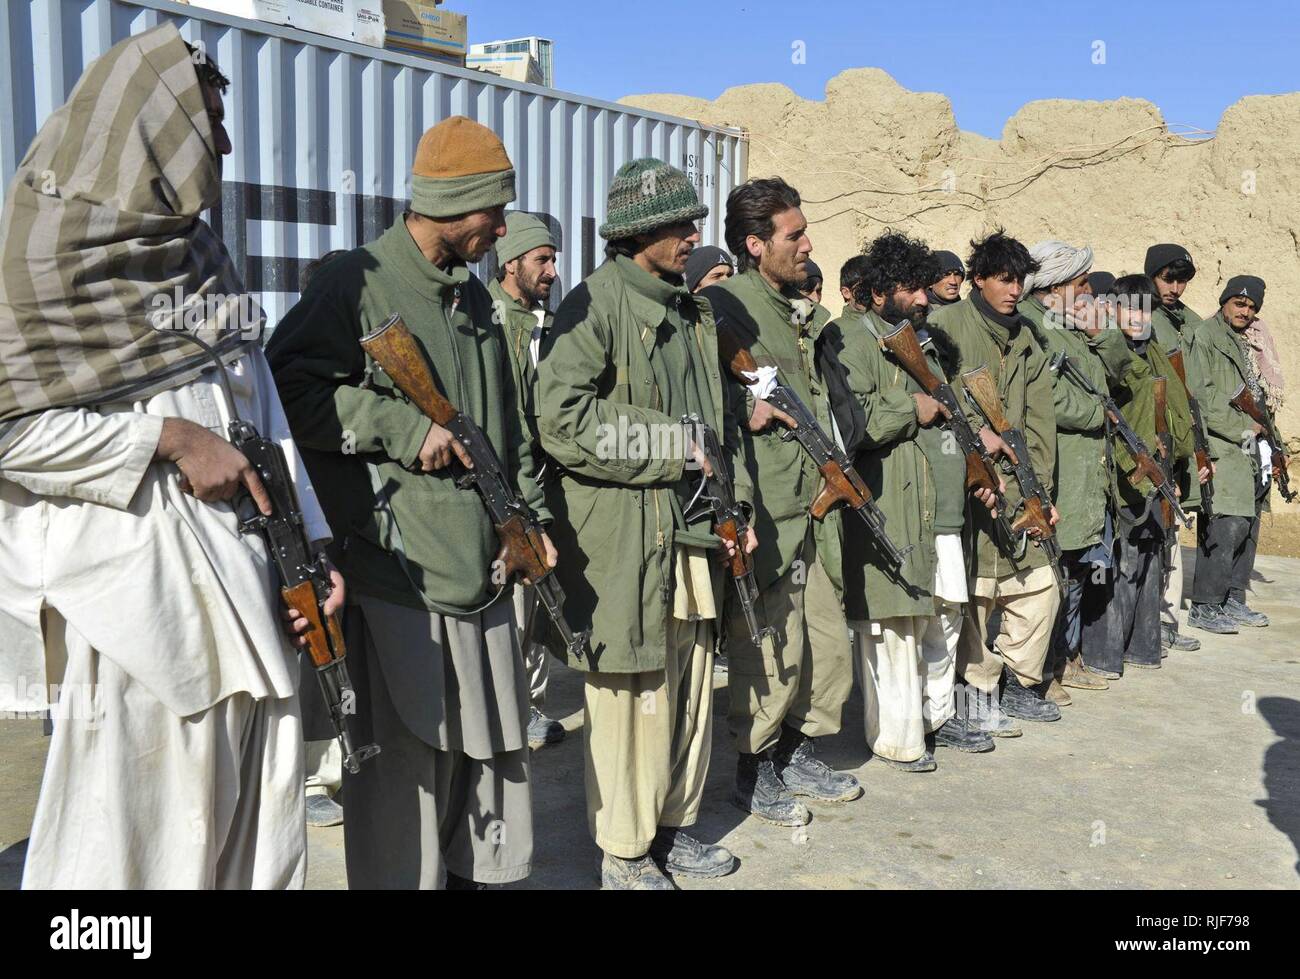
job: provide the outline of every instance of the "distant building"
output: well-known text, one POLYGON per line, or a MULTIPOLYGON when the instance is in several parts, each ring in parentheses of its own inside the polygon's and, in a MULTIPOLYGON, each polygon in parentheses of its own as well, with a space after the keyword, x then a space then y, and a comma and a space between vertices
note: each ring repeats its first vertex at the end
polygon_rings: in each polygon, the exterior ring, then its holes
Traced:
POLYGON ((466 66, 492 71, 505 77, 526 81, 535 81, 534 74, 527 62, 531 58, 540 74, 540 84, 554 88, 553 48, 554 41, 538 37, 525 37, 513 39, 471 44, 466 59, 466 66))

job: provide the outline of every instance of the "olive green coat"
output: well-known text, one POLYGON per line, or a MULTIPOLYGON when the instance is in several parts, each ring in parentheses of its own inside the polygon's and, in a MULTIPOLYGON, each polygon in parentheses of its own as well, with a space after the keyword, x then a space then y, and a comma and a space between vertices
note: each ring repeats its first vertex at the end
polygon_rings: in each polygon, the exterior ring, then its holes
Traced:
MULTIPOLYGON (((1113 475, 1109 458, 1104 409, 1100 400, 1059 372, 1052 376, 1057 437, 1055 481, 1055 500, 1060 518, 1056 530, 1062 550, 1081 550, 1101 542, 1108 502, 1114 492, 1113 475)), ((1031 324, 1033 333, 1049 360, 1060 354, 1068 355, 1098 391, 1106 393, 1111 380, 1123 375, 1129 359, 1123 335, 1119 330, 1104 330, 1094 339, 1077 330, 1053 325, 1043 305, 1035 297, 1026 297, 1017 308, 1031 324)))
MULTIPOLYGON (((554 517, 551 533, 560 558, 556 574, 566 594, 565 615, 570 628, 591 630, 591 655, 579 661, 567 658, 554 641, 548 645, 573 668, 615 673, 637 673, 663 669, 674 582, 674 545, 716 546, 718 540, 706 530, 686 530, 678 501, 684 479, 698 476, 685 468, 685 455, 659 452, 636 437, 635 432, 680 433, 679 420, 664 414, 650 356, 659 327, 666 321, 689 329, 695 370, 706 379, 711 402, 705 422, 714 428, 733 461, 738 443, 733 405, 726 404, 712 315, 707 303, 650 275, 626 257, 607 261, 564 298, 545 341, 537 373, 538 429, 542 446, 559 469, 557 480, 546 480, 547 499, 554 517)), ((737 498, 749 498, 748 481, 737 478, 737 498)))
MULTIPOLYGON (((1029 451, 1031 466, 1049 494, 1053 491, 1056 450, 1055 400, 1048 360, 1026 325, 1010 331, 988 318, 967 298, 931 313, 930 325, 946 334, 958 352, 958 375, 987 365, 998 387, 1009 423, 1023 432, 1029 451)), ((993 533, 994 522, 984 507, 967 507, 974 531, 971 542, 973 564, 977 577, 1002 578, 1020 571, 1046 566, 1047 558, 1041 547, 1029 546, 1020 562, 1013 562, 998 550, 993 533)), ((1013 515, 1023 502, 1020 487, 1014 476, 1006 476, 1006 500, 1013 515)), ((967 417, 976 431, 985 426, 981 416, 967 404, 967 417)))
MULTIPOLYGON (((509 294, 497 279, 493 279, 487 287, 492 299, 494 319, 504 326, 526 436, 530 443, 528 457, 531 467, 528 476, 535 476, 533 469, 541 467, 546 458, 537 433, 536 368, 532 362, 530 347, 533 329, 538 324, 534 313, 509 294)), ((544 314, 542 322, 543 337, 549 330, 555 318, 549 311, 544 314)))
POLYGON ((508 601, 510 592, 491 582, 491 568, 500 544, 478 491, 457 486, 452 468, 430 473, 411 471, 432 423, 363 352, 358 340, 398 312, 425 354, 444 396, 482 428, 525 501, 546 518, 542 495, 534 480, 504 330, 494 316, 490 292, 462 264, 441 270, 425 259, 400 218, 381 238, 334 260, 327 275, 318 275, 275 330, 266 350, 287 418, 335 537, 330 551, 353 592, 445 614, 466 614, 495 598, 508 601))
MULTIPOLYGON (((1184 370, 1187 376, 1187 385, 1194 391, 1194 375, 1197 369, 1189 350, 1196 325, 1202 321, 1201 316, 1180 302, 1171 311, 1158 303, 1152 314, 1152 327, 1153 337, 1167 354, 1180 349, 1184 354, 1184 370)), ((1183 503, 1184 508, 1198 508, 1200 504, 1200 486, 1195 474, 1195 466, 1186 462, 1181 462, 1177 465, 1175 473, 1184 496, 1183 503)), ((1171 372, 1169 388, 1183 386, 1171 372)), ((1179 391, 1180 404, 1186 404, 1185 392, 1179 391)), ((1188 425, 1192 424, 1188 407, 1188 425)))
MULTIPOLYGON (((946 458, 940 451, 927 453, 924 439, 941 434, 935 425, 923 430, 918 423, 913 395, 924 390, 880 345, 875 334, 887 333, 892 328, 872 312, 846 315, 828 325, 822 341, 832 343, 847 374, 849 385, 865 414, 867 433, 854 461, 886 518, 886 528, 895 545, 910 549, 896 574, 872 544, 871 536, 862 521, 853 518, 844 525, 844 571, 846 616, 851 620, 877 620, 899 616, 934 616, 934 596, 936 516, 942 502, 964 497, 965 458, 950 439, 946 458)), ((945 377, 931 345, 924 346, 931 369, 939 377, 945 377)), ((944 529, 953 533, 961 530, 960 501, 954 527, 944 529)), ((934 438, 934 450, 945 440, 934 438)))
MULTIPOLYGON (((1140 349, 1131 343, 1125 343, 1129 353, 1127 367, 1121 379, 1112 386, 1112 395, 1125 419, 1158 462, 1154 386, 1154 380, 1159 377, 1166 377, 1166 425, 1171 436, 1174 464, 1184 462, 1194 454, 1189 413, 1176 376, 1161 345, 1153 339, 1140 349)), ((1119 499, 1132 514, 1142 511, 1156 489, 1149 479, 1142 479, 1135 488, 1128 478, 1136 463, 1124 442, 1116 436, 1114 453, 1119 499)))
POLYGON ((1189 345, 1192 333, 1202 318, 1188 307, 1179 302, 1175 308, 1170 310, 1157 302, 1152 314, 1152 330, 1154 338, 1167 352, 1177 349, 1184 349, 1189 345))
MULTIPOLYGON (((777 581, 799 556, 811 522, 814 531, 818 557, 837 589, 842 587, 842 519, 859 520, 836 506, 820 523, 811 517, 810 508, 821 487, 820 471, 796 440, 779 437, 784 427, 777 423, 756 434, 741 424, 741 456, 754 490, 754 526, 759 544, 754 556, 758 587, 765 588, 777 581)), ((722 327, 734 330, 759 366, 777 366, 779 379, 814 413, 825 432, 832 432, 829 395, 816 367, 814 346, 829 320, 829 313, 818 304, 806 323, 795 325, 793 299, 770 286, 754 268, 704 290, 722 327)), ((752 411, 752 398, 743 386, 732 379, 738 397, 744 397, 743 419, 752 411)))
POLYGON ((1229 400, 1246 381, 1247 371, 1240 348, 1229 332, 1231 328, 1219 313, 1195 326, 1191 347, 1195 373, 1189 367, 1188 374, 1207 429, 1211 456, 1215 463, 1216 474, 1213 478, 1213 506, 1215 514, 1255 517, 1256 512, 1256 486, 1259 470, 1258 454, 1251 436, 1253 422, 1247 414, 1229 405, 1229 400))

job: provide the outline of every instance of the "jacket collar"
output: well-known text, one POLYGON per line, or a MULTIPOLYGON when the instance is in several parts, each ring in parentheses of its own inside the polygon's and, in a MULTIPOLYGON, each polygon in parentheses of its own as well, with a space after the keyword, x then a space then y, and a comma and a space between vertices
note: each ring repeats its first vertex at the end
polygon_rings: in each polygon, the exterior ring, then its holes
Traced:
POLYGON ((854 315, 849 321, 855 323, 861 323, 873 333, 877 340, 881 337, 893 331, 893 325, 888 323, 873 310, 868 309, 861 314, 854 315))
POLYGON ((1179 331, 1185 325, 1189 311, 1187 306, 1179 299, 1173 307, 1166 307, 1160 303, 1160 307, 1179 331))
POLYGON ((1216 315, 1206 322, 1214 325, 1213 335, 1216 344, 1220 349, 1231 361, 1244 381, 1247 375, 1247 370, 1242 349, 1233 336, 1234 330, 1228 323, 1220 310, 1216 315))
POLYGON ((972 290, 970 297, 972 307, 999 348, 1005 354, 1011 353, 1014 347, 1023 345, 1022 336, 1026 331, 1022 329, 1023 319, 1019 313, 1004 315, 994 310, 985 300, 979 290, 972 290))
POLYGON ((691 295, 684 285, 676 285, 651 274, 626 256, 618 255, 613 260, 620 277, 626 288, 626 293, 632 313, 638 327, 656 329, 665 318, 670 309, 680 312, 683 307, 694 304, 691 295))
MULTIPOLYGON (((537 309, 544 309, 544 307, 531 308, 505 290, 499 281, 493 277, 487 288, 493 298, 500 301, 506 305, 506 312, 513 314, 517 314, 532 320, 537 309)), ((549 312, 545 319, 548 326, 550 317, 549 312)))
POLYGON ((455 264, 445 271, 427 260, 416 245, 407 228, 404 214, 381 237, 379 245, 385 259, 389 261, 402 279, 419 294, 436 303, 441 303, 446 295, 468 282, 470 275, 468 268, 462 263, 455 264))
POLYGON ((746 292, 762 305, 774 313, 798 335, 804 335, 815 341, 831 318, 829 312, 819 304, 815 304, 798 294, 791 295, 784 291, 775 289, 756 268, 751 268, 728 281, 735 283, 733 290, 746 292))

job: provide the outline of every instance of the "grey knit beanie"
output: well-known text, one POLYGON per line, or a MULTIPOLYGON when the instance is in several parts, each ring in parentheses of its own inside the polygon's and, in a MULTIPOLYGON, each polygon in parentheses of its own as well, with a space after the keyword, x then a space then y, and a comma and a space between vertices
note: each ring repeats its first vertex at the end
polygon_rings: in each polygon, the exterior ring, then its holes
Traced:
POLYGON ((600 237, 607 240, 615 240, 645 233, 680 222, 699 220, 708 214, 708 207, 700 202, 693 186, 682 171, 658 159, 643 158, 627 162, 616 172, 608 194, 606 221, 598 230, 600 237))

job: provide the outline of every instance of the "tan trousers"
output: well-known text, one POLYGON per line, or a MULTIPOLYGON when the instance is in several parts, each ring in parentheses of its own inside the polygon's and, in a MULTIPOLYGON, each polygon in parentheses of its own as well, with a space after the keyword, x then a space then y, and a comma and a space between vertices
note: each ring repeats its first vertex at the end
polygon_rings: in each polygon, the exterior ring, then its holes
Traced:
POLYGON ((1179 628, 1178 615, 1182 608, 1183 588, 1183 558, 1180 546, 1176 540, 1172 548, 1166 547, 1165 556, 1170 565, 1169 576, 1161 601, 1160 620, 1163 625, 1171 626, 1176 632, 1179 628))
MULTIPOLYGON (((306 741, 304 745, 305 751, 306 797, 323 795, 332 798, 342 786, 342 749, 336 737, 325 740, 306 741)), ((309 695, 315 694, 319 695, 319 691, 309 691, 309 695)))
POLYGON ((1041 682, 1060 597, 1050 568, 1044 566, 1034 570, 997 579, 980 577, 976 581, 975 592, 967 608, 967 621, 958 645, 958 671, 970 685, 985 693, 996 692, 1004 665, 1016 675, 1022 685, 1032 688, 1041 682), (1001 610, 1001 626, 993 651, 986 646, 988 618, 995 607, 1001 610))
POLYGON ((841 604, 830 580, 817 558, 810 537, 804 548, 806 564, 799 561, 776 582, 760 593, 756 610, 760 623, 776 627, 775 640, 766 641, 761 650, 754 646, 734 589, 728 589, 726 606, 729 703, 729 726, 739 752, 757 754, 772 748, 779 739, 783 721, 812 738, 839 732, 843 707, 852 691, 853 679, 851 640, 841 604))
POLYGON ((866 739, 873 753, 894 761, 909 762, 921 758, 926 751, 925 735, 936 730, 955 714, 953 693, 957 646, 962 624, 962 606, 938 600, 936 615, 893 617, 871 622, 870 634, 856 633, 855 640, 863 689, 866 739))
POLYGON ((585 676, 585 782, 589 828, 597 845, 605 852, 628 860, 645 855, 659 826, 686 827, 696 822, 708 769, 712 732, 713 621, 669 619, 665 670, 638 673, 588 672, 585 676))

